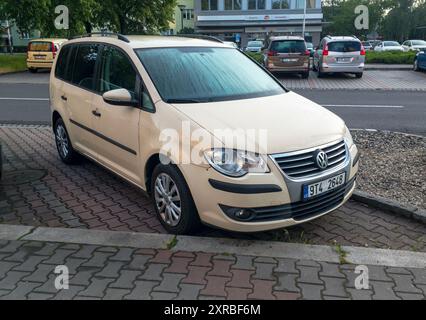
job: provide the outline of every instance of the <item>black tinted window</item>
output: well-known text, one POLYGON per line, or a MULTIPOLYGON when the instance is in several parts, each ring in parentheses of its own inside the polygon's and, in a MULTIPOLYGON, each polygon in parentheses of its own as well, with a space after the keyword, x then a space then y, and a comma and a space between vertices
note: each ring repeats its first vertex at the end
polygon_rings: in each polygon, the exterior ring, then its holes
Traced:
POLYGON ((304 41, 300 40, 286 40, 282 41, 274 41, 271 46, 271 50, 281 53, 301 53, 306 51, 306 45, 304 41))
POLYGON ((103 52, 102 64, 99 82, 99 91, 102 93, 112 90, 123 88, 129 90, 135 97, 136 79, 136 73, 128 57, 121 51, 115 48, 107 47, 103 52))
POLYGON ((71 46, 64 46, 60 52, 56 66, 55 75, 57 78, 64 79, 66 73, 67 67, 69 64, 69 58, 71 51, 71 46))
POLYGON ((98 49, 99 45, 91 44, 83 44, 78 47, 78 49, 75 60, 73 76, 73 83, 84 88, 92 90, 95 70, 96 61, 98 56, 98 49))
POLYGON ((338 52, 354 52, 361 51, 361 43, 356 41, 343 41, 339 42, 332 42, 328 44, 328 49, 329 51, 338 52))

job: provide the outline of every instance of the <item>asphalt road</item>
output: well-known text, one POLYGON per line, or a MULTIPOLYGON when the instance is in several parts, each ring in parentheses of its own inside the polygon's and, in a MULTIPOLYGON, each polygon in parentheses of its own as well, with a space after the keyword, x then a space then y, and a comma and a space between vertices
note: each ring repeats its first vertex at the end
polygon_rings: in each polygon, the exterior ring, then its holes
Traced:
MULTIPOLYGON (((426 92, 406 91, 360 90, 305 90, 294 90, 300 94, 322 105, 336 113, 345 120, 351 129, 371 129, 386 130, 426 135, 426 92)), ((48 96, 48 85, 44 83, 8 83, 0 82, 0 123, 13 123, 42 124, 49 123, 50 116, 48 96)))

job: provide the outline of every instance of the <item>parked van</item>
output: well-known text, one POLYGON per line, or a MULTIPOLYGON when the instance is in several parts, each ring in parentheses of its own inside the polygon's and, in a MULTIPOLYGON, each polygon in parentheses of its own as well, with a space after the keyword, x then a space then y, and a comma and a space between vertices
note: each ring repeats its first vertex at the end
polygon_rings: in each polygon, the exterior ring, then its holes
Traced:
POLYGON ((62 43, 68 40, 66 39, 37 39, 29 42, 27 52, 27 66, 30 72, 35 73, 40 69, 51 69, 55 58, 58 51, 62 43))
POLYGON ((167 231, 174 234, 185 234, 195 232, 201 223, 239 232, 254 232, 282 228, 310 221, 336 210, 350 198, 355 188, 359 154, 345 123, 333 113, 287 89, 260 66, 240 51, 218 41, 162 36, 133 36, 111 35, 86 37, 66 42, 61 49, 50 78, 50 95, 53 129, 60 158, 67 164, 75 163, 80 155, 88 157, 149 194, 152 198, 158 218, 167 231), (240 139, 248 142, 241 147, 240 139), (253 133, 259 132, 260 140, 253 133))

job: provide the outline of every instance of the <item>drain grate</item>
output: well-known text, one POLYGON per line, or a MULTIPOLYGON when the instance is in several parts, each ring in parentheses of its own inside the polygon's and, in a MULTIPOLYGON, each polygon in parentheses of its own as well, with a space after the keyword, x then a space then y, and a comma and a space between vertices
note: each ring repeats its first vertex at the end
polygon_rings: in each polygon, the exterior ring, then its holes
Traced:
POLYGON ((0 180, 0 185, 20 185, 24 184, 29 183, 43 179, 46 175, 48 171, 41 169, 28 169, 26 170, 20 170, 9 172, 3 172, 3 176, 1 182, 0 180))

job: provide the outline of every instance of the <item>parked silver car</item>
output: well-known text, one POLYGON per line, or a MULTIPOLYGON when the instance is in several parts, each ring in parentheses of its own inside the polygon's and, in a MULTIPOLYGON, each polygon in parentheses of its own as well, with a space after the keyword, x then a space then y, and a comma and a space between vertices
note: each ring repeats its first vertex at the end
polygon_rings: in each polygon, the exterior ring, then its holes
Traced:
POLYGON ((263 41, 257 40, 253 41, 249 41, 245 51, 248 52, 253 52, 260 53, 262 50, 263 44, 264 46, 263 41))
POLYGON ((326 36, 321 42, 314 55, 313 69, 318 72, 318 77, 321 77, 328 73, 351 73, 355 74, 357 78, 362 78, 365 65, 365 58, 366 52, 359 38, 343 36, 336 37, 326 36))

